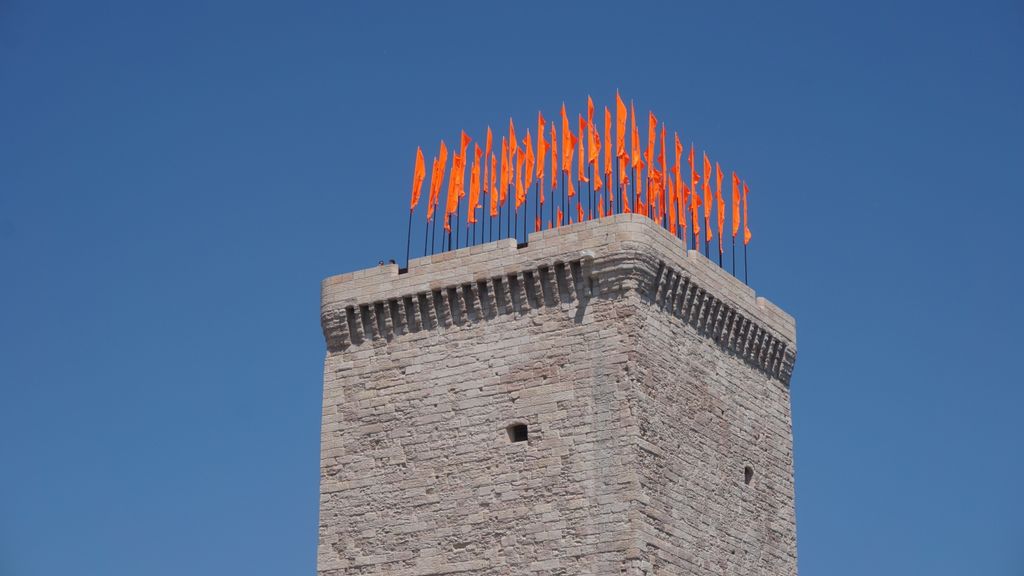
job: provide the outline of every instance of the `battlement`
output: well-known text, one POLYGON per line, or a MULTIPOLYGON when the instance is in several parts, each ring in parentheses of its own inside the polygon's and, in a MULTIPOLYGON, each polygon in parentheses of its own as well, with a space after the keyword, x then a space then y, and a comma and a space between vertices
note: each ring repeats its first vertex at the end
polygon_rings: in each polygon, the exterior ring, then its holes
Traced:
POLYGON ((530 234, 528 245, 518 246, 512 238, 411 260, 408 271, 400 274, 397 265, 390 264, 326 278, 322 283, 321 322, 329 350, 340 351, 375 340, 389 341, 422 330, 441 330, 483 322, 505 314, 525 314, 542 307, 583 307, 592 298, 619 298, 634 290, 643 301, 690 324, 703 336, 788 385, 796 353, 795 321, 792 317, 693 249, 684 255, 680 240, 642 215, 622 214, 530 234))

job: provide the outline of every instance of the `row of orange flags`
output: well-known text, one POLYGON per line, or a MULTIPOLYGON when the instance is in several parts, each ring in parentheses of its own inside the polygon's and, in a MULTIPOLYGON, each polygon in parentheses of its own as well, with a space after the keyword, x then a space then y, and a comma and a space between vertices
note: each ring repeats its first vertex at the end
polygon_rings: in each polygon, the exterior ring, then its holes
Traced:
MULTIPOLYGON (((649 111, 646 144, 642 149, 637 115, 633 101, 627 106, 617 91, 614 106, 614 159, 612 138, 613 115, 607 106, 603 111, 603 131, 598 128, 593 100, 587 97, 586 117, 580 113, 574 126, 564 104, 560 109, 561 132, 538 111, 535 133, 528 128, 522 140, 517 137, 515 121, 509 120, 508 133, 500 135, 500 145, 495 145, 492 129, 488 126, 483 148, 463 131, 448 168, 448 149, 443 139, 432 161, 428 190, 425 237, 440 218, 449 249, 454 235, 456 249, 462 241, 458 224, 465 211, 465 245, 503 237, 519 237, 519 213, 523 211, 522 240, 526 239, 527 215, 533 186, 533 230, 549 228, 625 212, 642 213, 658 222, 688 245, 690 230, 695 248, 699 249, 702 206, 703 215, 705 254, 717 235, 720 265, 724 249, 726 201, 722 194, 723 168, 702 152, 702 174, 698 170, 695 147, 691 144, 686 157, 690 170, 689 182, 682 177, 681 162, 685 149, 677 132, 673 132, 674 167, 668 168, 666 153, 667 126, 649 111), (442 211, 440 197, 447 170, 447 189, 442 211), (550 155, 550 185, 548 189, 546 161, 550 155), (468 191, 464 181, 467 163, 470 171, 468 191), (471 164, 467 156, 469 144, 473 143, 471 164)), ((732 171, 731 176, 731 234, 734 249, 742 219, 744 249, 751 239, 747 209, 748 185, 732 171)), ((427 177, 422 149, 416 148, 409 218, 419 204, 422 187, 427 177)))

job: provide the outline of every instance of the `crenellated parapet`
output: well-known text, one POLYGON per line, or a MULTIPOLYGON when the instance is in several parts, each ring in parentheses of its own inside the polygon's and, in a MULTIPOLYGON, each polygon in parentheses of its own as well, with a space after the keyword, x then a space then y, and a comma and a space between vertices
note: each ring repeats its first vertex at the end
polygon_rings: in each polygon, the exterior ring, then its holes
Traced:
POLYGON ((646 217, 623 214, 531 234, 527 245, 518 246, 511 238, 410 261, 408 272, 401 273, 396 265, 387 265, 327 278, 322 283, 321 321, 329 352, 338 353, 376 341, 387 343, 421 331, 456 330, 507 315, 526 316, 552 307, 578 315, 592 299, 613 299, 636 296, 640 301, 691 326, 699 335, 788 386, 796 355, 795 323, 792 317, 694 250, 684 253, 680 241, 646 217))

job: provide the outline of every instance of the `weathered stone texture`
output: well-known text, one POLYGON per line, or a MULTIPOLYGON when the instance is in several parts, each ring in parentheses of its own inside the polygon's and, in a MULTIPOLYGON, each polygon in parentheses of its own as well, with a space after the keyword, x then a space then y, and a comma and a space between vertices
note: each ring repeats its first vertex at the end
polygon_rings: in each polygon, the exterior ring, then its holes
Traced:
POLYGON ((695 252, 684 255, 679 241, 641 216, 622 215, 531 235, 529 246, 519 249, 509 240, 414 260, 405 275, 390 265, 326 279, 323 284, 322 322, 327 343, 322 430, 320 539, 317 564, 320 575, 363 574, 796 574, 796 557, 788 380, 795 360, 795 325, 792 318, 695 252), (511 443, 506 427, 517 422, 529 425, 529 442, 511 443))

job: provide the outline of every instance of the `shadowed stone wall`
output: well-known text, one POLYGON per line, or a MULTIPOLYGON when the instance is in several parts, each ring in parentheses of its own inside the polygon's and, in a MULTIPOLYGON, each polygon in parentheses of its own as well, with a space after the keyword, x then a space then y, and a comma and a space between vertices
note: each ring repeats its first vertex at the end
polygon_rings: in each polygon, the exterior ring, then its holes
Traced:
POLYGON ((680 242, 642 216, 621 215, 530 235, 527 248, 506 240, 411 261, 409 272, 401 275, 393 264, 329 278, 323 282, 321 318, 328 349, 325 367, 321 452, 319 574, 796 574, 796 559, 788 380, 795 360, 795 326, 792 318, 695 252, 684 255, 680 242), (507 427, 526 423, 530 439, 512 443, 507 427))

